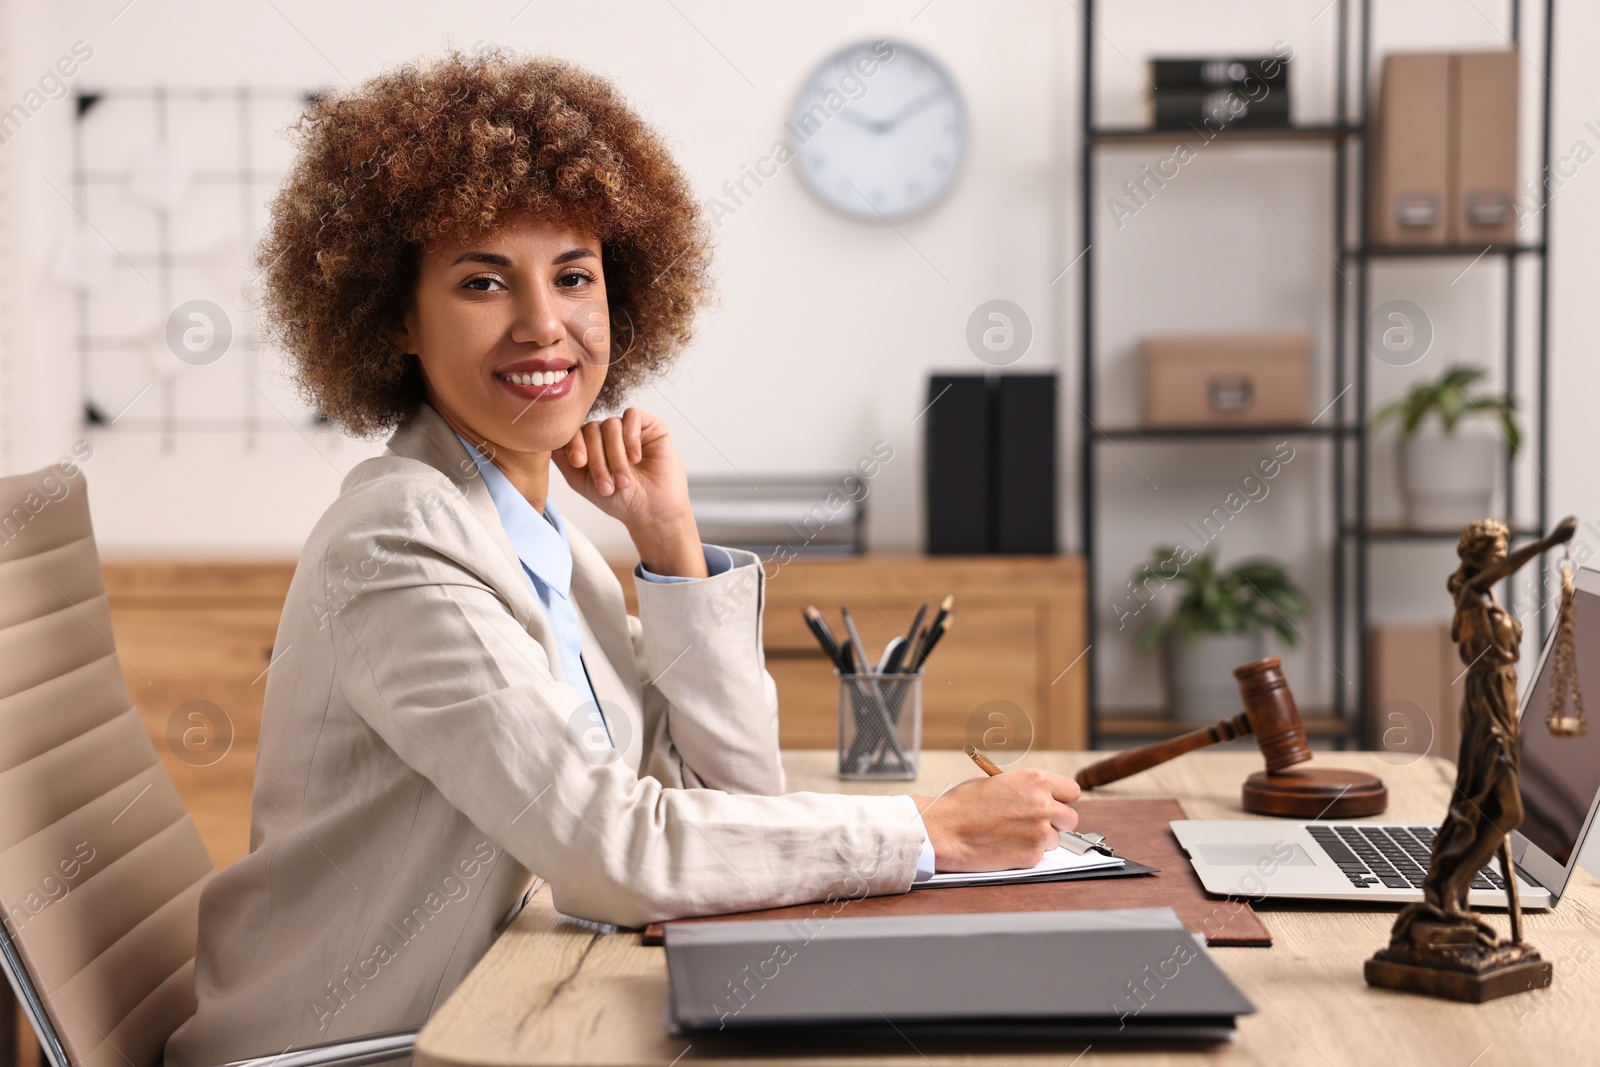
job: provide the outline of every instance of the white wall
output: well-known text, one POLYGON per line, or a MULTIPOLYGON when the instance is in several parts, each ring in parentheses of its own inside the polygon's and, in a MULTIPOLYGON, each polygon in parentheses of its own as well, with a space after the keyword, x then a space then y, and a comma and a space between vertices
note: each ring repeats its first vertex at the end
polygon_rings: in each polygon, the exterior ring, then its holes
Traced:
MULTIPOLYGON (((489 40, 562 55, 609 74, 669 139, 704 197, 769 148, 808 67, 846 41, 890 35, 924 47, 953 69, 970 111, 972 146, 953 194, 931 214, 891 229, 846 221, 816 203, 787 169, 726 221, 719 233, 720 301, 670 380, 636 398, 669 418, 692 473, 844 470, 879 437, 897 449, 869 498, 874 548, 916 548, 921 538, 921 428, 929 370, 982 370, 962 340, 967 315, 983 300, 1004 296, 1031 313, 1036 340, 1017 370, 1058 369, 1076 397, 1078 267, 1050 283, 1077 254, 1079 26, 1074 6, 1046 0, 818 3, 756 6, 717 0, 621 0, 597 20, 587 8, 509 0, 448 11, 416 0, 382 5, 281 0, 276 5, 109 1, 71 5, 6 4, 5 103, 14 100, 79 38, 95 49, 77 85, 343 85, 442 44, 489 40)), ((1325 343, 1332 305, 1329 167, 1317 146, 1278 152, 1212 146, 1119 231, 1100 215, 1100 407, 1108 424, 1133 418, 1133 344, 1153 330, 1307 327, 1325 343)), ((97 432, 90 469, 96 524, 107 552, 292 555, 349 468, 377 445, 275 431, 247 451, 236 435, 182 436, 168 452, 157 436, 97 432)), ((68 202, 70 105, 51 102, 0 150, 6 214, 7 367, 0 377, 0 459, 11 472, 49 463, 80 437, 72 291, 42 268, 75 216, 68 202)), ((1138 119, 1143 57, 1155 52, 1295 48, 1295 113, 1302 122, 1331 115, 1335 17, 1322 0, 1183 2, 1103 2, 1097 48, 1103 122, 1138 119)), ((1555 514, 1600 515, 1586 407, 1597 388, 1586 309, 1600 276, 1592 244, 1600 228, 1600 167, 1584 167, 1559 190, 1553 206, 1552 445, 1548 476, 1555 514)), ((1259 456, 1256 445, 1105 454, 1102 582, 1114 586, 1154 543, 1175 537, 1259 456)), ((1218 543, 1224 561, 1263 551, 1283 556, 1324 604, 1325 446, 1297 442, 1296 461, 1218 543)), ((1439 332, 1434 355, 1409 372, 1375 375, 1375 403, 1450 358, 1489 360, 1499 337, 1496 266, 1487 260, 1454 285, 1438 268, 1384 267, 1372 296, 1405 295, 1429 308, 1439 332)), ((1455 0, 1378 2, 1377 48, 1504 47, 1505 6, 1455 0)), ((1559 3, 1554 142, 1559 156, 1581 139, 1600 149, 1600 73, 1588 59, 1600 13, 1570 0, 1559 3)), ((1436 616, 1452 558, 1447 546, 1387 550, 1375 574, 1375 609, 1389 616, 1436 616)), ((1145 707, 1159 700, 1152 671, 1108 635, 1104 689, 1111 706, 1145 707)), ((1289 658, 1303 705, 1326 705, 1338 680, 1318 651, 1331 641, 1325 616, 1305 624, 1311 643, 1289 658)), ((1077 542, 1073 412, 1062 406, 1062 541, 1077 542)), ((1148 145, 1106 154, 1100 180, 1109 188, 1166 152, 1148 145)), ((623 547, 620 528, 565 494, 559 499, 603 547, 623 547)), ((1521 67, 1527 113, 1524 174, 1531 174, 1539 54, 1521 67)), ((1385 449, 1375 462, 1380 515, 1396 509, 1385 449)), ((121 240, 114 212, 91 209, 90 221, 121 240)), ((1332 382, 1318 374, 1315 406, 1332 399, 1332 382)), ((282 138, 260 137, 261 152, 287 153, 282 138)), ((297 410, 281 385, 269 394, 286 411, 297 410)), ((1113 629, 1108 590, 1095 608, 1113 629)), ((156 410, 153 390, 129 414, 156 410)))
MULTIPOLYGON (((1048 366, 1059 349, 1049 280, 1061 267, 1049 220, 1071 192, 1057 162, 1064 118, 1062 92, 1070 26, 1060 6, 1042 1, 991 8, 940 2, 912 22, 912 4, 811 3, 779 17, 745 4, 630 2, 608 5, 605 19, 569 5, 507 3, 447 11, 434 4, 278 3, 268 4, 138 3, 110 22, 122 1, 91 5, 7 5, 13 39, 10 100, 80 37, 95 47, 78 84, 344 84, 451 41, 465 47, 487 40, 561 55, 614 77, 637 107, 671 139, 681 162, 706 198, 770 148, 811 65, 847 41, 892 34, 922 45, 946 61, 965 93, 972 131, 970 155, 953 196, 932 215, 891 228, 848 222, 815 202, 788 168, 724 221, 719 232, 720 306, 702 319, 698 340, 667 382, 635 398, 668 418, 693 473, 844 471, 882 437, 896 454, 874 485, 871 538, 878 547, 911 547, 919 540, 920 422, 929 367, 977 368, 962 339, 967 314, 982 300, 1003 294, 1031 311, 1039 335, 1019 370, 1048 366)), ((158 437, 97 433, 91 472, 97 528, 107 551, 295 553, 311 523, 337 491, 340 474, 374 449, 368 444, 273 433, 251 454, 232 436, 181 438, 165 453, 158 437)), ((16 241, 10 261, 20 318, 13 327, 23 381, 6 410, 17 470, 50 461, 78 435, 72 294, 38 268, 74 215, 46 181, 68 191, 69 104, 49 104, 3 149, 16 241)), ((620 527, 567 496, 559 499, 602 546, 627 547, 620 527)), ((128 414, 160 409, 153 389, 128 414)), ((273 391, 274 401, 291 411, 292 397, 273 391)))

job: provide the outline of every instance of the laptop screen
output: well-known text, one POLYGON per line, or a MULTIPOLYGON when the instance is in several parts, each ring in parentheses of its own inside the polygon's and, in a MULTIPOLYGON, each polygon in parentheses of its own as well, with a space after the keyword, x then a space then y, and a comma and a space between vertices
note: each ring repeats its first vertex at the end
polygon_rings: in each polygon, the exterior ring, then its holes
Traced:
POLYGON ((1589 729, 1580 737, 1553 736, 1546 723, 1554 672, 1554 651, 1546 651, 1535 685, 1526 700, 1522 718, 1521 790, 1525 812, 1520 830, 1530 843, 1570 870, 1581 831, 1600 786, 1600 595, 1595 590, 1594 571, 1580 570, 1576 598, 1576 653, 1580 686, 1588 700, 1589 729))

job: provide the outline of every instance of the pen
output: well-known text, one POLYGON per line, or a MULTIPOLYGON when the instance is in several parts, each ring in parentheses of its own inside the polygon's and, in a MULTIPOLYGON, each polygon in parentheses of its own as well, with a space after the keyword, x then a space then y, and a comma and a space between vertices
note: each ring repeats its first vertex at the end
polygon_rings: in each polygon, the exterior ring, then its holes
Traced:
POLYGON ((899 657, 895 661, 893 669, 897 671, 903 667, 910 667, 918 644, 922 622, 927 612, 929 603, 925 600, 919 608, 912 621, 906 636, 906 642, 899 657))
POLYGON ((895 635, 886 645, 877 668, 879 673, 892 673, 897 672, 907 646, 904 638, 895 635))
POLYGON ((839 666, 841 674, 853 674, 858 672, 858 666, 855 660, 853 646, 847 641, 839 646, 839 666))
MULTIPOLYGON (((1066 830, 1059 832, 1062 846, 1079 855, 1092 849, 1107 855, 1114 854, 1102 835, 1098 834, 1081 834, 1074 831, 1066 830)), ((969 741, 964 747, 964 751, 985 773, 991 777, 1002 773, 1002 769, 991 761, 969 741)))
POLYGON ((864 647, 852 617, 846 606, 841 605, 841 613, 847 633, 861 671, 866 672, 872 672, 872 665, 866 655, 864 647))

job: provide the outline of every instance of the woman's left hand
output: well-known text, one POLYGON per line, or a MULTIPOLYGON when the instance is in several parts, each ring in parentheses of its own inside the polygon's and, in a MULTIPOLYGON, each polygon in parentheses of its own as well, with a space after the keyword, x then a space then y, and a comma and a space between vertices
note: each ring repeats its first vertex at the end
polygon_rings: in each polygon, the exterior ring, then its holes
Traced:
POLYGON ((686 577, 706 577, 704 554, 690 504, 686 476, 665 424, 655 416, 638 408, 628 408, 622 416, 585 423, 568 443, 551 454, 567 483, 607 514, 621 521, 628 529, 645 567, 656 574, 686 577))

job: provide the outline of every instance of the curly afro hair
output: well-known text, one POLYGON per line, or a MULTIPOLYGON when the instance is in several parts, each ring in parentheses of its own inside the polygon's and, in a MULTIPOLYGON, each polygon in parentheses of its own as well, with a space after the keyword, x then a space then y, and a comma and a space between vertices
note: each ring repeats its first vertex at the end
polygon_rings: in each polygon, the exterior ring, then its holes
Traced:
POLYGON ((507 213, 526 210, 599 235, 611 324, 611 364, 596 406, 613 408, 629 389, 660 371, 691 337, 695 312, 710 301, 711 238, 702 211, 663 141, 624 101, 609 81, 556 58, 515 56, 493 48, 404 64, 350 91, 316 98, 293 126, 299 152, 287 180, 270 205, 270 222, 255 251, 263 332, 289 353, 299 391, 321 413, 355 436, 369 437, 392 429, 426 398, 418 360, 397 348, 390 335, 413 299, 421 249, 442 236, 483 233, 507 213))

